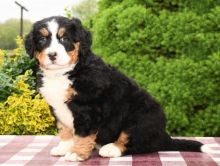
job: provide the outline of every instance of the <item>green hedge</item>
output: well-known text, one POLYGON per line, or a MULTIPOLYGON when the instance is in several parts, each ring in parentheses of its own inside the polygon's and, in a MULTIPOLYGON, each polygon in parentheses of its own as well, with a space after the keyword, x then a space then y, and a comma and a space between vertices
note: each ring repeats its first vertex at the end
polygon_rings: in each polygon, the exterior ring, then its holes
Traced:
POLYGON ((219 12, 220 14, 220 6, 215 7, 208 13, 203 15, 199 15, 191 11, 175 12, 163 11, 165 10, 160 11, 158 15, 154 14, 152 10, 139 5, 134 5, 131 7, 126 7, 123 5, 117 5, 110 8, 106 9, 94 18, 92 28, 94 36, 94 48, 99 49, 100 47, 102 54, 110 55, 120 51, 129 55, 147 55, 154 59, 160 56, 164 56, 168 58, 176 58, 185 55, 196 60, 201 60, 207 58, 207 56, 220 50, 220 27, 218 24, 220 21, 219 12))
POLYGON ((204 0, 199 2, 195 0, 191 1, 175 1, 167 0, 163 1, 151 0, 126 0, 114 1, 100 0, 101 9, 99 13, 85 24, 92 30, 94 42, 93 47, 96 53, 103 58, 106 62, 111 64, 139 83, 139 85, 151 93, 163 105, 168 120, 167 131, 173 135, 188 136, 220 136, 220 85, 220 2, 212 0, 204 0))

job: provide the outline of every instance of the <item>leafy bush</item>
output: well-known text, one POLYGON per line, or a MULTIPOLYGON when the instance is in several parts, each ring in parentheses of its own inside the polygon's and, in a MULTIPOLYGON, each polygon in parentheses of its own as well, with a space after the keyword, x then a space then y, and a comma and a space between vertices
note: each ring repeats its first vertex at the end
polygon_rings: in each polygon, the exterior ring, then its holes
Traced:
POLYGON ((131 55, 146 55, 155 60, 158 56, 164 56, 168 58, 177 58, 184 55, 190 56, 196 60, 200 60, 206 58, 210 54, 220 51, 220 40, 219 25, 216 24, 220 19, 215 17, 220 13, 220 8, 217 7, 210 11, 207 15, 201 16, 191 11, 175 12, 177 13, 166 11, 160 11, 158 15, 154 14, 151 9, 138 5, 134 5, 131 7, 126 7, 122 5, 117 5, 105 10, 95 17, 92 29, 94 34, 94 48, 101 48, 100 54, 111 55, 117 52, 122 52, 131 55), (211 24, 213 28, 209 28, 211 24))
POLYGON ((123 6, 132 6, 135 4, 136 4, 149 8, 155 13, 156 13, 162 10, 166 10, 168 11, 175 12, 187 10, 190 10, 196 13, 201 14, 208 12, 213 8, 220 5, 220 2, 215 0, 199 0, 201 1, 193 0, 110 0, 112 1, 106 0, 100 0, 99 2, 99 6, 102 12, 104 10, 112 7, 119 4, 123 4, 123 6))
MULTIPOLYGON (((14 92, 18 92, 18 89, 16 89, 14 84, 16 80, 16 77, 20 75, 25 73, 26 70, 34 68, 35 64, 34 60, 31 60, 27 54, 25 52, 22 39, 18 37, 16 40, 17 45, 18 47, 14 50, 10 52, 5 51, 1 51, 0 54, 1 57, 2 55, 2 61, 0 67, 0 102, 6 100, 9 95, 14 92)), ((30 85, 30 86, 33 90, 35 87, 35 77, 31 75, 27 81, 30 85)))
POLYGON ((26 71, 24 75, 19 76, 16 82, 16 88, 20 90, 21 94, 12 93, 5 102, 0 103, 0 134, 54 134, 56 131, 54 123, 54 118, 52 117, 47 104, 39 95, 39 94, 34 96, 35 91, 30 89, 29 85, 25 83, 32 72, 26 71))
POLYGON ((196 1, 197 0, 189 1, 175 1, 167 0, 163 1, 151 0, 126 0, 114 1, 100 0, 100 12, 87 23, 87 25, 93 33, 94 44, 93 45, 95 52, 103 58, 107 62, 118 68, 127 75, 137 81, 139 85, 151 93, 163 105, 168 120, 167 131, 173 135, 190 136, 188 135, 209 136, 220 136, 220 125, 219 121, 220 113, 220 46, 220 28, 219 24, 220 20, 220 5, 219 1, 210 0, 196 1))

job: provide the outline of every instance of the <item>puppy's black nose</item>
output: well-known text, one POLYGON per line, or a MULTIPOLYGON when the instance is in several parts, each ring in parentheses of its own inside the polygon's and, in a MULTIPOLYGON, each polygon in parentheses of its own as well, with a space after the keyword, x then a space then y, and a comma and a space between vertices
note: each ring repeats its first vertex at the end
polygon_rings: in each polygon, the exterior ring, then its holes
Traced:
POLYGON ((48 53, 48 56, 51 61, 57 60, 56 59, 57 53, 55 52, 52 52, 48 53))

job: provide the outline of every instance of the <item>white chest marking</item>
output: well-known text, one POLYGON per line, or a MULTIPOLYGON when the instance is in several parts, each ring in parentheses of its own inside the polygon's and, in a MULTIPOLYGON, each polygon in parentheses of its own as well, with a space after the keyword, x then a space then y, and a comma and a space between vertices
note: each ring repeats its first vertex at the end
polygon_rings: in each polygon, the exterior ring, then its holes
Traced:
POLYGON ((66 103, 65 102, 65 98, 67 91, 67 90, 71 84, 70 80, 68 79, 66 75, 56 75, 57 74, 50 76, 51 75, 46 75, 42 78, 43 84, 44 85, 40 88, 40 92, 46 100, 49 105, 53 107, 54 111, 55 114, 59 121, 60 121, 64 124, 70 128, 73 128, 73 120, 74 120, 73 116, 66 103))

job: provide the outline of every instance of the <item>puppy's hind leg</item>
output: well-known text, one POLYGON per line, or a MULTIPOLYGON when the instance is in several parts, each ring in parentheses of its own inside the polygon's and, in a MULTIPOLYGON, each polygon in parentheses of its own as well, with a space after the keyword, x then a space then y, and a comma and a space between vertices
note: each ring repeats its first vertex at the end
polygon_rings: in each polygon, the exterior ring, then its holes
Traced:
POLYGON ((103 157, 119 157, 123 155, 126 150, 127 150, 126 145, 128 142, 128 134, 125 132, 121 132, 120 136, 119 137, 116 142, 107 144, 101 147, 101 149, 99 151, 99 155, 103 157))

